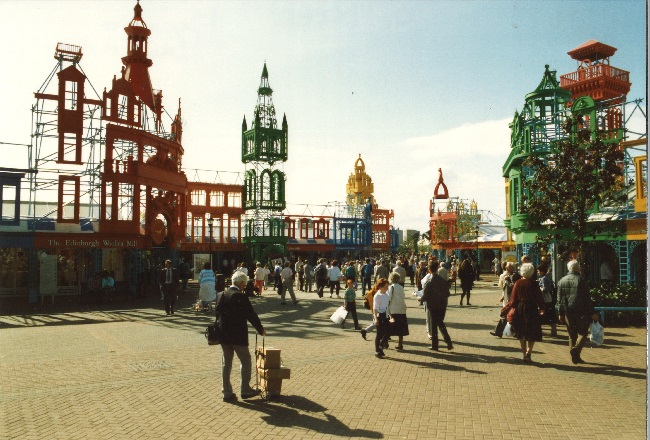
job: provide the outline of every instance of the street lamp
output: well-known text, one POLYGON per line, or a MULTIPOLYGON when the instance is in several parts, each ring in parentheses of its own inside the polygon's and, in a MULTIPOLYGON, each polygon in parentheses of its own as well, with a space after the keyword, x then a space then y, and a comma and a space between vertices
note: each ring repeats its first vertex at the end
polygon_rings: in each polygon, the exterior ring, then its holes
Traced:
POLYGON ((212 264, 212 250, 213 232, 213 228, 214 218, 210 217, 207 219, 207 223, 209 228, 209 246, 210 264, 211 270, 215 271, 214 270, 214 268, 212 264))
POLYGON ((475 228, 476 244, 477 263, 476 278, 477 281, 480 280, 480 264, 479 243, 478 239, 479 235, 479 228, 478 223, 475 228))

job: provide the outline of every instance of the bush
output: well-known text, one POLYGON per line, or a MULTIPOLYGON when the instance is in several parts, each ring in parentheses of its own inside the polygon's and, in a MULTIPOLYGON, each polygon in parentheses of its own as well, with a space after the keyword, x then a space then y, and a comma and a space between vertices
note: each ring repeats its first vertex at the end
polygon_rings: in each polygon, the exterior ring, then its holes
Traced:
MULTIPOLYGON (((599 283, 590 285, 590 289, 591 297, 595 307, 647 307, 646 287, 634 284, 599 283)), ((628 311, 621 312, 611 311, 605 311, 606 316, 605 321, 608 326, 618 325, 646 326, 646 312, 628 311)))

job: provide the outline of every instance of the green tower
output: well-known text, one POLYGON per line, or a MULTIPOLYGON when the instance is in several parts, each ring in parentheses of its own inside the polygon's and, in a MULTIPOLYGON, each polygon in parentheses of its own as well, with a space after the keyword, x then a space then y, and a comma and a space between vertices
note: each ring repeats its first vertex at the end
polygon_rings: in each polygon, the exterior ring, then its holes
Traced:
POLYGON ((511 132, 511 152, 502 169, 502 174, 506 181, 506 214, 507 218, 504 223, 516 236, 517 256, 527 254, 534 258, 531 254, 531 248, 536 241, 537 231, 530 231, 526 229, 526 216, 523 204, 525 198, 524 189, 524 181, 531 177, 532 171, 523 164, 529 155, 544 156, 550 152, 552 144, 564 138, 565 134, 562 128, 565 106, 571 100, 571 92, 561 88, 556 76, 556 71, 549 69, 549 65, 545 65, 545 70, 541 81, 536 89, 525 96, 525 104, 521 113, 515 112, 513 120, 509 125, 511 132))
POLYGON ((272 91, 268 79, 268 71, 265 62, 258 91, 258 98, 251 127, 248 129, 245 116, 242 125, 242 161, 245 165, 244 190, 245 232, 243 240, 250 252, 252 259, 262 261, 285 254, 287 238, 284 233, 284 219, 282 213, 286 206, 285 195, 285 175, 281 167, 288 158, 288 127, 285 114, 281 128, 277 127, 276 114, 272 99, 272 91))

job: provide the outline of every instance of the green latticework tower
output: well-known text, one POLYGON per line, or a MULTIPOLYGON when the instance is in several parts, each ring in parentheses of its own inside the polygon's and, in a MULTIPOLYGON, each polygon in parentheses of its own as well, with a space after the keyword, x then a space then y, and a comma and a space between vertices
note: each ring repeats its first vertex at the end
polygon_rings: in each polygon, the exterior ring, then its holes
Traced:
POLYGON ((269 84, 266 64, 264 64, 252 126, 248 129, 245 117, 242 126, 242 161, 245 165, 244 199, 245 219, 245 235, 243 240, 250 250, 252 259, 264 261, 270 257, 283 255, 287 239, 284 234, 284 221, 282 213, 286 206, 285 195, 285 174, 280 167, 288 158, 288 127, 285 114, 282 123, 282 127, 278 129, 275 110, 272 99, 272 90, 269 84))

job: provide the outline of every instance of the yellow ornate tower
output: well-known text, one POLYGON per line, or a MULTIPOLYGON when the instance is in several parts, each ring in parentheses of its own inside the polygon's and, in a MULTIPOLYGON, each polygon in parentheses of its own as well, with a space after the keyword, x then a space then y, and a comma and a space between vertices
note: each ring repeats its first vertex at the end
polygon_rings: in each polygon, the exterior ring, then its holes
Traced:
POLYGON ((367 199, 370 198, 370 201, 373 207, 377 206, 373 195, 374 187, 371 177, 365 172, 365 165, 359 153, 359 158, 356 160, 354 173, 350 174, 346 188, 347 197, 346 201, 348 205, 353 206, 365 205, 367 203, 367 199))

